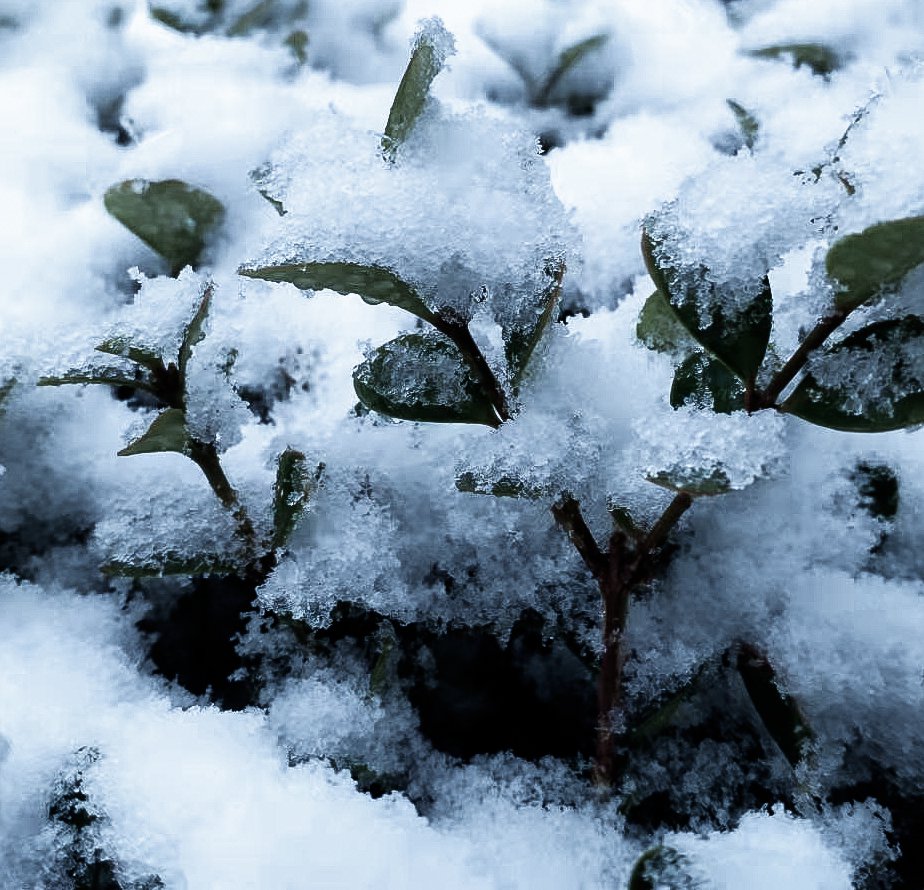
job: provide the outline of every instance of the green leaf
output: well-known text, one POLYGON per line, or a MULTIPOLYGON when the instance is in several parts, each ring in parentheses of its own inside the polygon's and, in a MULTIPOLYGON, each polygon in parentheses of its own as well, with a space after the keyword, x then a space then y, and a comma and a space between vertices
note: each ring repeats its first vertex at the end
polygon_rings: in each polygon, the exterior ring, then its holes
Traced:
POLYGON ((153 372, 163 372, 165 367, 162 357, 158 351, 141 346, 134 345, 125 337, 114 337, 106 340, 95 347, 97 351, 107 354, 123 357, 153 372))
POLYGON ((4 381, 0 382, 0 414, 2 414, 4 404, 7 398, 8 398, 16 383, 15 378, 11 378, 4 381))
POLYGON ((230 575, 240 572, 240 566, 226 558, 211 554, 201 554, 189 555, 168 551, 155 559, 136 562, 112 560, 106 562, 100 567, 103 573, 110 576, 137 578, 176 576, 230 575))
POLYGON ((753 150, 759 133, 759 123, 755 116, 735 100, 727 99, 726 101, 734 116, 743 138, 745 146, 749 149, 753 150))
POLYGON ((244 13, 227 28, 226 35, 230 37, 246 36, 255 29, 266 27, 272 22, 275 0, 261 0, 248 11, 244 13))
POLYGON ((524 481, 511 474, 502 474, 494 479, 486 479, 470 471, 465 471, 458 476, 455 483, 457 488, 460 492, 491 495, 495 497, 503 497, 536 499, 545 494, 543 490, 524 481))
POLYGON ((924 215, 876 224, 858 233, 839 239, 830 249, 826 258, 826 268, 829 276, 839 282, 843 289, 835 297, 835 305, 848 313, 883 291, 896 287, 912 270, 924 262, 924 215))
POLYGON ((744 390, 739 381, 721 362, 702 352, 697 352, 687 358, 676 370, 670 395, 670 403, 675 409, 685 405, 727 414, 744 409, 744 390))
POLYGON ((170 263, 172 275, 176 275, 187 265, 196 265, 209 235, 221 222, 224 216, 223 204, 206 192, 192 187, 178 180, 167 180, 156 183, 136 178, 109 188, 104 197, 105 207, 110 214, 170 263))
POLYGON ((284 546, 288 541, 317 487, 324 465, 320 464, 311 470, 304 454, 292 448, 288 448, 278 457, 273 504, 273 534, 272 545, 274 549, 284 546))
POLYGON ((559 55, 555 66, 550 72, 539 89, 534 96, 533 103, 541 108, 550 104, 551 97, 555 89, 564 77, 588 55, 604 45, 610 39, 608 34, 598 34, 585 39, 565 49, 559 55))
POLYGON ((809 67, 814 75, 826 77, 843 67, 847 60, 845 55, 830 47, 817 43, 790 43, 770 46, 749 51, 748 54, 756 58, 778 60, 789 57, 794 68, 809 67))
POLYGON ((150 14, 153 19, 181 33, 198 34, 205 30, 200 26, 186 21, 180 16, 170 10, 163 7, 152 6, 150 9, 150 14))
POLYGON ((642 540, 645 536, 645 532, 638 524, 628 508, 612 501, 608 502, 607 509, 616 527, 631 539, 636 540, 642 540))
POLYGON ((369 409, 399 419, 427 422, 478 423, 496 427, 499 422, 491 403, 456 346, 445 336, 435 331, 403 335, 378 348, 372 356, 353 371, 354 387, 359 398, 369 409))
POLYGON ((375 305, 383 302, 403 309, 430 323, 436 320, 436 316, 426 305, 418 293, 395 273, 383 267, 344 262, 326 262, 293 264, 239 269, 239 274, 268 281, 290 283, 303 290, 318 290, 329 289, 342 294, 358 294, 365 302, 375 305))
POLYGON ((924 423, 924 368, 920 359, 924 352, 924 321, 915 315, 873 323, 851 334, 820 357, 780 409, 822 427, 851 432, 887 432, 924 423))
POLYGON ((155 389, 152 379, 139 368, 135 368, 89 365, 83 368, 69 370, 60 375, 51 375, 40 377, 37 382, 37 386, 54 386, 84 384, 100 384, 118 387, 130 387, 155 393, 155 389))
MULTIPOLYGON (((289 49, 298 65, 301 66, 305 64, 308 58, 309 35, 304 29, 295 29, 283 40, 283 45, 289 49)), ((280 215, 284 215, 284 209, 280 211, 280 215)), ((276 203, 271 198, 268 198, 271 202, 276 203)))
POLYGON ((204 326, 209 312, 214 291, 214 285, 210 282, 205 288, 198 306, 184 333, 178 357, 178 368, 181 385, 185 389, 186 372, 189 360, 194 346, 203 340, 205 335, 204 326))
POLYGON ((768 278, 764 275, 758 293, 743 309, 734 312, 730 310, 722 287, 711 281, 706 267, 680 270, 667 265, 660 256, 659 245, 644 231, 642 249, 648 270, 657 287, 665 296, 680 322, 700 344, 722 362, 744 382, 754 379, 766 353, 772 324, 772 295, 768 278))
POLYGON ((801 761, 806 752, 806 746, 815 737, 796 701, 778 688, 774 670, 765 656, 752 647, 744 644, 739 650, 736 666, 752 703, 764 726, 789 763, 794 767, 801 761))
POLYGON ((665 887, 674 890, 694 890, 701 885, 686 872, 686 857, 670 846, 658 845, 646 851, 637 861, 630 875, 627 890, 660 890, 665 887))
POLYGON ((548 328, 559 300, 565 265, 562 260, 549 260, 546 264, 545 273, 549 280, 547 286, 538 294, 537 305, 538 311, 536 319, 532 325, 524 328, 513 328, 505 332, 505 353, 514 390, 522 380, 530 360, 535 350, 548 328))
POLYGON ((441 26, 431 21, 431 28, 422 30, 416 38, 411 56, 391 106, 382 141, 382 148, 387 158, 394 159, 398 147, 406 141, 426 106, 431 84, 444 65, 447 52, 442 43, 449 44, 452 40, 441 26))
POLYGON ((720 495, 732 490, 730 481, 724 471, 720 467, 709 470, 698 470, 694 468, 684 468, 676 467, 647 476, 648 481, 667 489, 679 493, 686 493, 693 497, 720 495))
POLYGON ((189 453, 189 438, 185 425, 185 420, 183 411, 177 408, 170 408, 159 414, 154 420, 146 433, 118 452, 118 456, 127 456, 151 453, 174 452, 185 454, 189 453))
POLYGON ((648 348, 657 352, 673 354, 688 350, 695 342, 677 317, 668 300, 660 290, 655 290, 646 301, 640 313, 636 328, 636 337, 648 348))

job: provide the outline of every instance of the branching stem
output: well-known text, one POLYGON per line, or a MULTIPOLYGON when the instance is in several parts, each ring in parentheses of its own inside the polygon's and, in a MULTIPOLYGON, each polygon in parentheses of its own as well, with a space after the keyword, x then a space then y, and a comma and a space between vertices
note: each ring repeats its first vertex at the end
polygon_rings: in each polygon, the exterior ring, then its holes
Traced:
POLYGON ((579 504, 570 494, 563 495, 551 508, 555 520, 566 533, 587 567, 598 582, 603 606, 603 648, 597 686, 598 714, 594 776, 596 784, 608 787, 615 780, 613 750, 614 741, 613 714, 621 704, 625 653, 622 643, 625 631, 630 599, 634 590, 653 574, 653 554, 665 541, 671 529, 692 504, 692 496, 680 492, 674 498, 645 537, 636 544, 620 529, 613 530, 605 553, 599 546, 582 515, 579 504))

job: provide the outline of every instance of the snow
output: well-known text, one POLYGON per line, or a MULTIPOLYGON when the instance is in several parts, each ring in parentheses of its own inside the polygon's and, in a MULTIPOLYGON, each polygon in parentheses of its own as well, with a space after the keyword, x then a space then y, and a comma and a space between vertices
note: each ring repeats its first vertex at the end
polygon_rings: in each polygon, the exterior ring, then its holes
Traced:
MULTIPOLYGON (((642 224, 658 243, 659 258, 714 285, 723 309, 742 308, 769 275, 775 307, 764 384, 833 302, 823 259, 834 240, 880 222, 924 213, 921 107, 924 16, 915 0, 649 0, 517 0, 463 4, 434 0, 275 0, 252 31, 227 33, 256 3, 232 0, 215 16, 198 0, 156 3, 192 20, 202 34, 182 33, 153 18, 142 0, 0 1, 0 203, 5 208, 0 258, 0 885, 56 888, 74 885, 74 857, 103 855, 127 889, 156 874, 165 887, 623 887, 644 851, 664 844, 702 887, 846 888, 914 859, 915 811, 923 794, 924 464, 920 430, 864 435, 830 431, 771 410, 726 415, 668 404, 676 357, 647 350, 635 335, 639 312, 653 289, 638 246, 642 224), (593 730, 553 758, 485 743, 486 726, 537 727, 530 742, 582 732, 549 706, 573 680, 592 698, 601 627, 598 587, 548 507, 571 493, 601 546, 611 537, 616 506, 649 528, 673 496, 647 480, 660 475, 723 476, 729 492, 697 499, 676 528, 657 574, 631 597, 626 628, 626 723, 682 693, 656 738, 634 745, 611 797, 588 781, 593 730), (240 276, 241 266, 345 261, 384 267, 411 285, 431 311, 467 328, 510 400, 513 417, 502 425, 401 423, 358 407, 351 372, 384 343, 427 327, 402 308, 240 276), (214 448, 239 499, 236 513, 223 508, 194 462, 176 452, 117 457, 164 406, 102 385, 36 387, 40 377, 103 364, 133 373, 131 361, 94 350, 106 339, 128 340, 173 363, 206 286, 213 305, 187 368, 185 429, 214 448), (128 179, 181 179, 216 196, 226 211, 198 266, 168 278, 166 261, 105 212, 105 190, 128 179), (139 580, 103 575, 102 565, 152 566, 169 558, 241 559, 241 515, 269 541, 277 456, 287 447, 301 451, 320 482, 291 538, 237 584, 212 577, 213 601, 184 576, 139 580), (733 666, 743 644, 760 652, 813 731, 809 754, 793 769, 733 666), (172 621, 183 632, 181 603, 218 624, 232 613, 222 661, 193 695, 156 645, 172 621), (444 63, 415 128, 390 162, 381 154, 382 129, 409 54, 424 35, 444 63), (532 329, 553 263, 565 263, 562 306, 516 387, 504 352, 512 332, 532 329), (749 50, 816 41, 840 51, 846 64, 825 78, 749 50), (85 833, 49 815, 50 804, 78 780, 93 818, 85 833), (439 648, 447 634, 500 655, 486 680, 439 648), (441 751, 427 697, 464 716, 442 731, 477 740, 464 758, 441 751), (899 494, 885 513, 860 488, 859 466, 887 467, 899 494), (606 38, 541 97, 539 87, 567 49, 598 35, 606 38), (760 126, 752 149, 739 135, 727 99, 750 111, 760 126), (228 671, 247 693, 239 709, 220 706, 228 671), (285 41, 295 29, 309 34, 304 62, 285 41)), ((899 375, 881 354, 832 354, 808 366, 858 410, 922 386, 922 356, 906 347, 899 375)), ((924 273, 916 270, 887 298, 856 311, 834 338, 924 308, 924 273)), ((403 392, 416 370, 404 359, 388 369, 403 392)), ((195 659, 211 659, 207 633, 194 630, 195 659)), ((459 391, 463 365, 445 359, 459 391)))

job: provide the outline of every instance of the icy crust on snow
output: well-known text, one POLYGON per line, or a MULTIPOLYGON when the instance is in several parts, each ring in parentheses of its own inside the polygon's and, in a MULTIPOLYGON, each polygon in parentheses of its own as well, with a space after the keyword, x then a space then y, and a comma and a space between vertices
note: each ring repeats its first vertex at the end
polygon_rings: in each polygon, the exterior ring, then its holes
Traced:
POLYGON ((530 135, 482 111, 456 115, 440 113, 433 107, 417 125, 393 166, 382 161, 378 135, 360 130, 336 114, 320 115, 271 158, 272 171, 260 184, 289 211, 280 221, 282 235, 247 267, 313 262, 348 262, 387 268, 414 287, 431 310, 465 322, 471 319, 476 308, 489 309, 495 321, 506 328, 534 324, 542 310, 536 299, 551 282, 546 267, 550 261, 560 261, 574 239, 565 213, 552 190, 547 169, 530 135))

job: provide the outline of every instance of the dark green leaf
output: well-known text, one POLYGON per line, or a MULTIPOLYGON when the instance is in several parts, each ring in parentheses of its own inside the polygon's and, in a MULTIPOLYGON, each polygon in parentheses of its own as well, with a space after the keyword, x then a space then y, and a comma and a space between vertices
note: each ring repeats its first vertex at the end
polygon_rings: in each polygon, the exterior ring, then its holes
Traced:
POLYGON ((687 873, 686 857, 671 847, 660 845, 647 850, 637 861, 628 880, 627 890, 661 890, 665 888, 672 890, 694 890, 702 885, 687 873))
POLYGON ((163 360, 159 352, 148 348, 134 345, 125 337, 113 337, 101 343, 95 347, 97 351, 107 354, 123 357, 153 372, 162 372, 164 368, 163 360))
POLYGON ((545 493, 541 489, 526 482, 511 474, 503 474, 494 479, 487 479, 470 471, 465 471, 456 478, 456 487, 459 491, 467 493, 486 494, 498 497, 537 499, 545 493))
POLYGON ((169 27, 182 33, 198 34, 203 32, 204 28, 193 23, 185 21, 182 17, 173 12, 168 9, 161 7, 151 6, 150 11, 151 17, 155 20, 169 27))
POLYGON ((272 547, 277 548, 285 546, 316 489, 323 469, 323 464, 310 468, 304 454, 292 448, 288 448, 279 455, 274 489, 273 512, 273 532, 272 547))
POLYGON ((177 180, 154 182, 138 179, 124 182, 109 189, 103 198, 107 211, 170 263, 172 274, 176 275, 187 265, 194 265, 198 262, 208 236, 221 222, 224 216, 224 209, 221 203, 208 193, 177 180))
POLYGON ((178 357, 178 368, 181 384, 185 387, 186 374, 189 360, 191 356, 193 347, 204 339, 204 326, 207 319, 214 290, 213 284, 209 283, 204 290, 198 306, 184 333, 178 357))
POLYGON ((745 146, 749 149, 753 149, 756 143, 759 131, 759 123, 754 115, 735 100, 729 99, 726 102, 734 115, 744 141, 745 146))
POLYGON ((213 554, 186 555, 168 551, 155 559, 136 562, 113 560, 105 562, 101 567, 102 573, 112 576, 137 578, 180 576, 229 575, 238 573, 241 567, 230 560, 213 554))
POLYGON ((15 378, 11 378, 4 381, 0 381, 0 413, 2 413, 4 403, 10 394, 16 383, 15 378))
POLYGON ((84 368, 70 370, 61 375, 50 375, 41 377, 37 382, 37 386, 55 386, 79 384, 101 384, 119 387, 129 387, 146 390, 153 393, 155 389, 151 378, 140 369, 122 366, 117 367, 88 365, 84 368))
POLYGON ((744 390, 739 380, 721 362, 702 352, 697 352, 686 359, 676 370, 670 395, 670 403, 675 409, 685 405, 727 414, 744 409, 744 390))
POLYGON ((589 54, 601 47, 609 40, 608 34, 598 34, 585 39, 565 49, 559 54, 555 67, 551 70, 540 88, 536 93, 533 100, 534 104, 541 107, 547 106, 555 89, 564 77, 589 54))
POLYGON ((765 656, 751 646, 745 645, 738 650, 737 667, 749 697, 764 726, 790 764, 795 767, 806 753, 806 746, 814 736, 803 714, 794 699, 780 690, 777 684, 774 670, 765 656))
POLYGON ((520 383, 535 350, 551 322, 561 291, 561 284, 565 269, 564 262, 560 260, 549 260, 546 265, 545 272, 549 280, 545 288, 538 294, 537 305, 537 317, 529 327, 517 328, 506 331, 505 353, 514 389, 520 383))
POLYGON ((826 257, 826 268, 829 276, 839 282, 843 288, 835 297, 835 303, 838 308, 848 312, 880 293, 896 286, 915 268, 924 262, 924 215, 877 224, 859 233, 846 236, 832 246, 826 257))
POLYGON ((146 433, 118 452, 118 456, 127 456, 150 453, 175 452, 188 455, 189 449, 189 439, 186 429, 183 411, 176 408, 170 408, 159 414, 152 423, 146 433))
POLYGON ((735 305, 734 295, 725 292, 727 288, 712 281, 705 267, 678 270, 663 262, 658 244, 645 231, 642 241, 642 248, 648 270, 657 287, 665 296, 680 322, 700 344, 722 362, 744 382, 754 379, 766 352, 772 324, 772 295, 768 278, 764 276, 756 296, 742 309, 733 312, 729 305, 735 305))
MULTIPOLYGON (((308 47, 310 40, 308 33, 304 30, 300 29, 296 29, 289 34, 282 43, 290 50, 298 65, 303 65, 307 62, 308 56, 308 47)), ((285 210, 282 210, 280 215, 284 214, 285 210)))
POLYGON ((677 317, 668 300, 660 290, 655 290, 646 301, 640 313, 636 328, 636 336, 646 347, 654 351, 670 354, 687 351, 695 342, 677 317))
POLYGON ((794 68, 799 68, 803 66, 810 68, 813 74, 826 77, 843 67, 847 60, 845 55, 830 47, 816 43, 792 43, 775 45, 749 51, 749 55, 758 58, 778 60, 789 57, 794 68))
POLYGON ((272 22, 275 0, 261 0, 248 11, 244 13, 228 27, 226 33, 228 37, 234 37, 245 36, 256 29, 265 27, 272 22))
POLYGON ((435 331, 403 335, 378 348, 372 356, 353 371, 354 387, 359 398, 369 409, 395 418, 413 421, 475 423, 497 426, 498 420, 491 403, 456 346, 445 336, 435 331))
POLYGON ((382 141, 382 148, 387 158, 393 159, 398 147, 405 142, 416 124, 426 105, 431 84, 444 65, 446 52, 436 41, 450 41, 449 35, 440 29, 440 33, 435 33, 425 30, 418 35, 408 64, 398 88, 390 110, 382 141))
POLYGON ((238 269, 241 275, 270 281, 291 283, 303 290, 316 290, 330 289, 342 294, 358 294, 366 302, 375 305, 383 302, 406 310, 432 324, 436 317, 413 288, 390 270, 382 267, 342 262, 307 263, 238 269))
POLYGON ((673 468, 647 477, 648 481, 675 492, 688 494, 693 497, 708 496, 714 496, 725 493, 731 490, 731 483, 724 471, 719 468, 708 470, 697 470, 693 468, 673 468))
POLYGON ((783 405, 782 410, 819 426, 851 432, 886 432, 924 423, 924 368, 920 359, 924 354, 924 322, 915 315, 873 323, 851 334, 820 357, 783 405))

